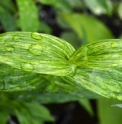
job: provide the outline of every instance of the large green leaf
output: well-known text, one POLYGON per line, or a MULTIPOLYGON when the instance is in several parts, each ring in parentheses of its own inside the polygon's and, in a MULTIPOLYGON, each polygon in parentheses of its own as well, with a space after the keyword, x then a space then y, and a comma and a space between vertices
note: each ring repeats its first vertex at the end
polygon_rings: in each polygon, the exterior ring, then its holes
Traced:
MULTIPOLYGON (((122 45, 122 40, 113 39, 90 42, 85 45, 81 46, 76 52, 73 47, 65 41, 50 35, 36 33, 18 32, 10 32, 6 33, 0 35, 0 51, 1 75, 0 79, 1 83, 1 90, 7 91, 8 90, 21 90, 33 89, 37 87, 41 87, 41 91, 48 92, 57 92, 61 89, 66 92, 72 94, 69 92, 77 93, 73 91, 81 90, 84 91, 83 87, 96 93, 103 96, 110 98, 110 97, 122 100, 122 91, 121 89, 122 85, 121 81, 122 81, 121 77, 122 73, 121 74, 122 63, 121 65, 122 57, 122 51, 121 53, 122 45)), ((81 93, 84 97, 83 92, 79 92, 81 93)))
POLYGON ((122 47, 122 40, 115 39, 115 40, 110 39, 108 40, 103 40, 96 42, 90 42, 87 44, 79 48, 72 56, 70 60, 71 61, 75 63, 78 66, 76 70, 76 74, 74 76, 72 80, 74 80, 78 83, 90 90, 104 96, 109 97, 116 98, 121 100, 122 98, 122 82, 121 78, 122 74, 122 62, 121 64, 122 59, 122 55, 121 51, 122 47))
POLYGON ((39 24, 38 13, 37 8, 34 3, 33 0, 15 0, 17 1, 18 9, 19 7, 20 20, 20 24, 22 31, 38 31, 39 29, 39 24))
POLYGON ((74 48, 69 44, 60 39, 49 35, 36 33, 22 33, 16 32, 17 33, 12 32, 14 33, 7 33, 0 35, 1 42, 0 43, 0 52, 1 50, 0 58, 0 62, 3 63, 7 64, 13 67, 21 70, 35 73, 48 74, 60 76, 64 76, 66 75, 73 74, 75 70, 75 66, 74 66, 68 62, 70 61, 68 61, 70 57, 74 51, 74 48))
POLYGON ((77 14, 62 14, 60 15, 67 23, 78 35, 80 38, 84 40, 84 42, 90 41, 94 41, 98 40, 103 39, 113 38, 113 36, 110 30, 101 22, 93 17, 89 15, 81 14, 75 13, 77 14))

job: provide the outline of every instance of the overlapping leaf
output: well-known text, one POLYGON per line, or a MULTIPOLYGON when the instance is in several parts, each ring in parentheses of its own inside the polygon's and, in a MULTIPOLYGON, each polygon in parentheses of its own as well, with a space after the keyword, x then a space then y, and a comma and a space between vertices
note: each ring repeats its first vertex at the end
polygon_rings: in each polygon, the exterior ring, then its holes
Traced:
POLYGON ((96 42, 91 42, 79 48, 73 55, 70 60, 70 61, 74 61, 75 64, 77 64, 77 71, 74 77, 74 80, 78 83, 90 90, 95 92, 101 95, 108 97, 116 98, 121 100, 122 98, 122 79, 121 81, 122 73, 122 40, 116 40, 118 39, 113 40, 111 39, 109 40, 104 40, 96 42))
POLYGON ((121 53, 122 45, 122 40, 104 40, 100 41, 90 42, 75 51, 71 45, 64 41, 58 38, 49 35, 36 33, 18 32, 14 32, 10 33, 1 34, 0 37, 1 42, 0 43, 0 47, 1 79, 0 77, 1 85, 1 90, 5 91, 10 89, 15 90, 21 90, 21 88, 25 90, 30 88, 31 90, 40 85, 46 84, 44 90, 41 90, 46 92, 53 91, 58 91, 61 87, 67 93, 76 91, 79 89, 83 90, 83 87, 96 93, 103 96, 108 97, 116 98, 122 100, 122 93, 121 86, 122 88, 121 78, 122 74, 121 70, 122 66, 121 62, 122 60, 122 51, 121 53))

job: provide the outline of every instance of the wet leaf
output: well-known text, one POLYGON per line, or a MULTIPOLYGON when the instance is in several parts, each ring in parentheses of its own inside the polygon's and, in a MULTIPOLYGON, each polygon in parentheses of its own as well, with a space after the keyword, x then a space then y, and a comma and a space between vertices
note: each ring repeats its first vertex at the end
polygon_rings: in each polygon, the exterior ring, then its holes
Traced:
POLYGON ((64 41, 60 39, 49 35, 36 33, 22 33, 17 32, 19 33, 8 33, 1 35, 2 41, 4 42, 0 42, 1 46, 1 56, 0 54, 1 63, 4 63, 9 65, 15 68, 20 69, 24 71, 29 72, 44 74, 48 74, 60 76, 73 74, 75 70, 75 67, 71 64, 70 66, 69 60, 68 62, 69 58, 70 57, 74 50, 74 49, 71 45, 64 41))
POLYGON ((77 50, 74 53, 70 60, 70 61, 74 61, 77 65, 76 73, 73 78, 77 83, 81 83, 81 85, 90 90, 106 97, 110 98, 116 98, 120 100, 122 99, 121 92, 122 94, 122 89, 121 91, 122 85, 121 81, 122 69, 122 63, 121 65, 122 57, 121 51, 122 47, 122 40, 116 39, 114 40, 111 39, 107 40, 103 40, 95 42, 90 42, 87 44, 81 47, 77 50))

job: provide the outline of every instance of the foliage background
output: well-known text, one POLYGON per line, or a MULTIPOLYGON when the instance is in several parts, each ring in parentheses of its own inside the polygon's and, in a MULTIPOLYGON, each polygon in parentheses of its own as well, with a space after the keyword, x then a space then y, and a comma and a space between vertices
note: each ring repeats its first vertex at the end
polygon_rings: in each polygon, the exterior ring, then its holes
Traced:
MULTIPOLYGON (((54 35, 63 39, 67 41, 71 44, 77 49, 81 45, 87 42, 104 39, 121 38, 122 36, 122 0, 60 0, 4 0, 6 1, 0 0, 0 33, 12 31, 17 31, 40 32, 54 35)), ((84 93, 87 99, 83 99, 79 90, 75 94, 61 92, 58 94, 54 94, 55 89, 52 83, 52 85, 46 89, 52 93, 44 93, 41 97, 35 98, 40 95, 37 91, 33 97, 36 100, 29 103, 19 100, 17 95, 10 94, 4 93, 1 92, 1 98, 0 109, 0 118, 1 124, 3 124, 7 122, 11 124, 16 123, 26 124, 30 123, 35 124, 40 124, 46 121, 53 121, 54 117, 55 121, 49 123, 66 124, 72 124, 76 123, 79 124, 83 123, 88 124, 93 124, 97 123, 102 124, 122 124, 121 120, 122 110, 118 108, 109 106, 114 104, 121 103, 121 101, 110 99, 105 99, 95 95, 94 94, 90 96, 85 90, 84 93), (43 106, 34 102, 37 101, 40 103, 46 104, 47 108, 51 111, 53 118, 51 116, 48 110, 43 106), (97 98, 97 100, 87 100, 90 98, 97 98), (56 103, 63 103, 68 102, 64 104, 53 104, 56 103), (70 101, 78 101, 76 102, 69 102, 70 101), (48 102, 51 105, 47 105, 48 102), (8 95, 6 99, 6 94, 8 95), (77 93, 77 98, 75 97, 77 93)), ((27 102, 28 100, 33 99, 32 96, 28 96, 27 102)), ((24 96, 27 96, 28 92, 24 92, 24 96)))

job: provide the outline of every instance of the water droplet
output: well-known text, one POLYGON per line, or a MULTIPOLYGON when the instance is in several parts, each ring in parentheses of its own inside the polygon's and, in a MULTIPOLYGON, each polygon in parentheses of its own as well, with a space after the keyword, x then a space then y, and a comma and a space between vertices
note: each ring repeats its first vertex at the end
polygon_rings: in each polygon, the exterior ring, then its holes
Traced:
POLYGON ((22 63, 22 65, 21 66, 24 71, 33 71, 34 69, 33 65, 29 63, 22 63))
POLYGON ((43 39, 42 38, 41 34, 40 34, 36 32, 35 32, 31 34, 32 38, 39 40, 43 39))
POLYGON ((29 49, 30 52, 35 55, 41 55, 43 51, 43 45, 38 44, 34 44, 30 46, 29 49))
POLYGON ((7 46, 6 45, 5 50, 9 52, 12 52, 16 49, 12 46, 7 46))

